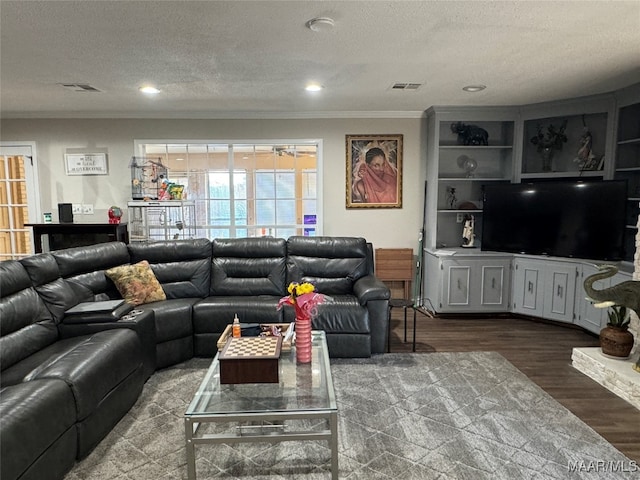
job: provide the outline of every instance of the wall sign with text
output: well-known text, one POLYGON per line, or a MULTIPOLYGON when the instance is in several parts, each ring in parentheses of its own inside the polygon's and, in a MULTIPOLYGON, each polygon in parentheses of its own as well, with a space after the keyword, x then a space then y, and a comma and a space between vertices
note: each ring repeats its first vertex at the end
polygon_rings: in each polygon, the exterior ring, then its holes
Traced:
POLYGON ((107 158, 107 154, 103 153, 85 153, 81 154, 65 154, 65 159, 66 175, 104 175, 108 174, 107 158))

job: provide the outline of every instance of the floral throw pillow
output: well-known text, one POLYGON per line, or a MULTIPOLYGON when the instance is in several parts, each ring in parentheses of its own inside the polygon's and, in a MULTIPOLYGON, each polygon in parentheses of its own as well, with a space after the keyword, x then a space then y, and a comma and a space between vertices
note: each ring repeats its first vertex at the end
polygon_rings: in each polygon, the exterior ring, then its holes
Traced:
POLYGON ((132 265, 125 265, 112 268, 104 272, 114 283, 116 287, 126 302, 135 306, 156 301, 165 300, 166 295, 152 270, 148 261, 144 260, 132 265))

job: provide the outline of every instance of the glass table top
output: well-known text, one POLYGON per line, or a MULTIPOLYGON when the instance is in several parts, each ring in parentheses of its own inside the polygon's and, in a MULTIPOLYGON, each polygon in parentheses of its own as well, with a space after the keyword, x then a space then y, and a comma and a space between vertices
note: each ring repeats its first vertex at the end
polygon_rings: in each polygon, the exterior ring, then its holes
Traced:
POLYGON ((220 364, 217 353, 184 416, 231 415, 253 413, 306 412, 320 410, 337 410, 325 335, 325 331, 312 331, 312 362, 308 364, 297 364, 295 356, 295 346, 288 352, 282 352, 279 361, 279 383, 243 384, 220 384, 220 364))

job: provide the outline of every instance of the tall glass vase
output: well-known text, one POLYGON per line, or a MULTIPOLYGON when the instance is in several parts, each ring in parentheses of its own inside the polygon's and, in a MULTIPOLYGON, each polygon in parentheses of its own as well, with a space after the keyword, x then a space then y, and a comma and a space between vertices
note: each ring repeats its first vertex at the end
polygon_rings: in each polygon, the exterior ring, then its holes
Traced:
POLYGON ((544 172, 551 172, 553 169, 553 159, 554 153, 553 148, 549 147, 544 147, 541 151, 543 161, 542 170, 544 172))
POLYGON ((295 332, 296 334, 295 346, 296 352, 296 359, 298 363, 311 363, 311 319, 309 316, 305 315, 296 308, 295 332))

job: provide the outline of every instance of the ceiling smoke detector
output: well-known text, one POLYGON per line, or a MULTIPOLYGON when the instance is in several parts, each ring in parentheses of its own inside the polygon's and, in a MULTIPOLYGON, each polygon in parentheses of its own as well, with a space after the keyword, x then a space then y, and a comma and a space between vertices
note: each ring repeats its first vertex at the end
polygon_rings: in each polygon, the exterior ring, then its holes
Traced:
POLYGON ((326 32, 330 31, 334 28, 335 24, 334 20, 328 17, 317 17, 307 21, 305 25, 311 30, 315 32, 326 32))

